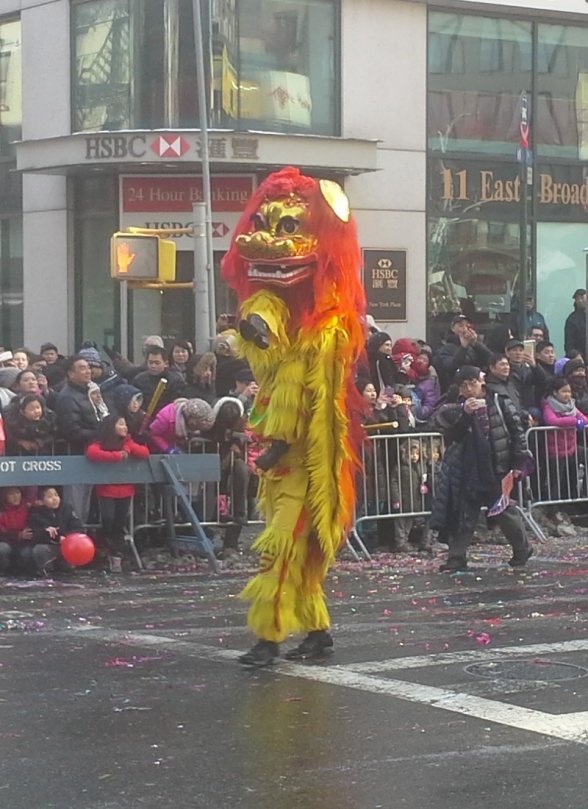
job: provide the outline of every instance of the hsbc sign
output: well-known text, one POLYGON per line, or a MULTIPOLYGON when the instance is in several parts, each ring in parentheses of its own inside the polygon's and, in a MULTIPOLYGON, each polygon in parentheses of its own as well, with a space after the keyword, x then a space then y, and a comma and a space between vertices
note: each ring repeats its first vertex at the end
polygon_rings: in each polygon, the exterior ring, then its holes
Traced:
MULTIPOLYGON (((135 160, 145 161, 151 159, 172 160, 192 162, 201 160, 201 146, 199 133, 188 132, 184 133, 119 133, 110 133, 89 135, 85 135, 85 161, 131 162, 135 160)), ((234 134, 209 134, 209 151, 210 159, 216 162, 231 161, 259 161, 259 139, 246 133, 234 134)))
MULTIPOLYGON (((203 201, 201 176, 157 175, 121 175, 119 182, 120 218, 120 229, 123 230, 131 226, 147 228, 184 228, 193 226, 192 215, 194 203, 203 201)), ((230 236, 255 187, 254 175, 223 174, 211 176, 213 249, 218 250, 228 250, 230 236)), ((180 235, 176 238, 177 250, 193 250, 192 236, 180 235)))

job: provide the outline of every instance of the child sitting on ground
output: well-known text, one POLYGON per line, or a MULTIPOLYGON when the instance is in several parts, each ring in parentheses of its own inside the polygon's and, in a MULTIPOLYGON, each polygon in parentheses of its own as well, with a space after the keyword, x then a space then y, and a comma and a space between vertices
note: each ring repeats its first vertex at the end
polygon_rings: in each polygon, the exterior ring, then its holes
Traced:
POLYGON ((60 545, 61 539, 70 533, 83 531, 83 524, 70 505, 62 501, 60 495, 53 486, 47 486, 40 489, 41 504, 31 507, 29 515, 29 525, 33 534, 32 560, 36 573, 45 574, 54 570, 56 566, 68 567, 61 554, 60 545))
POLYGON ((2 509, 0 513, 0 575, 4 575, 13 567, 23 570, 30 565, 32 547, 31 539, 33 535, 31 530, 28 526, 29 506, 24 500, 22 491, 16 487, 6 487, 1 494, 2 509))

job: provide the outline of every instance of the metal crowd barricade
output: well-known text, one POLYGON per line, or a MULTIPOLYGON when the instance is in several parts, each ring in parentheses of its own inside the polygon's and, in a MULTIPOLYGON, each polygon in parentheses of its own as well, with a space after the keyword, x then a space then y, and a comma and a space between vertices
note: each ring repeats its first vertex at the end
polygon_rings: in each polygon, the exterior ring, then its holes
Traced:
POLYGON ((535 469, 532 475, 526 479, 521 496, 524 508, 534 521, 532 513, 537 507, 561 504, 571 504, 588 502, 587 476, 588 446, 586 431, 558 427, 544 426, 530 428, 527 432, 528 444, 535 460, 535 469))
MULTIPOLYGON (((356 515, 350 537, 367 559, 371 557, 357 529, 368 524, 396 518, 420 518, 425 520, 430 516, 432 503, 437 483, 444 446, 443 437, 439 432, 427 433, 385 434, 369 435, 362 448, 362 460, 364 471, 357 489, 356 515), (419 460, 414 464, 416 470, 411 469, 410 453, 411 445, 418 449, 419 460), (413 471, 419 479, 418 486, 413 479, 413 471)), ((372 429, 385 429, 386 425, 374 425, 372 429)))

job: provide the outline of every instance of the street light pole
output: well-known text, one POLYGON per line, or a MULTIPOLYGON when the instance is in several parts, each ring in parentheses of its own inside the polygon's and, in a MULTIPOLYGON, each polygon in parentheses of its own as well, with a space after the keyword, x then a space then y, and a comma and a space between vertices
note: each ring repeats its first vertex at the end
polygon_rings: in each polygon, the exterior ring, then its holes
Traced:
POLYGON ((208 108, 202 20, 201 12, 202 0, 192 0, 194 29, 198 107, 199 111, 204 213, 204 226, 206 246, 206 251, 195 251, 194 258, 195 333, 197 352, 206 352, 210 347, 210 342, 216 332, 216 309, 213 248, 212 247, 212 205, 208 127, 208 108), (206 311, 208 317, 203 316, 206 311))

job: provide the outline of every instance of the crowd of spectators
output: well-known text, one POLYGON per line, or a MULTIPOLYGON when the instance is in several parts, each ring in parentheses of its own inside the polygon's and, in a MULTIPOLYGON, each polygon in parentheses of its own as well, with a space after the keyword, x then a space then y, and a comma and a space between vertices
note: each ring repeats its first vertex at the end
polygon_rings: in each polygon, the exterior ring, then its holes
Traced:
MULTIPOLYGON (((85 342, 75 355, 65 356, 52 342, 41 345, 38 355, 23 347, 0 354, 0 410, 6 455, 76 454, 98 462, 119 462, 130 456, 144 457, 151 452, 172 454, 194 450, 220 453, 222 475, 219 495, 226 524, 221 555, 227 558, 237 553, 242 526, 256 514, 257 475, 255 467, 247 461, 246 445, 252 440, 245 423, 257 389, 249 366, 236 356, 234 329, 216 336, 211 351, 198 355, 188 340, 177 340, 167 350, 160 335, 145 337, 142 363, 137 366, 117 351, 85 342), (149 419, 145 411, 153 401, 149 419)), ((59 535, 88 526, 94 513, 101 515, 101 536, 108 564, 114 573, 122 569, 125 524, 134 488, 126 485, 93 487, 82 482, 57 490, 6 489, 0 495, 0 575, 8 570, 45 573, 63 562, 55 551, 59 535), (47 498, 52 504, 47 530, 35 524, 35 516, 47 498)), ((214 514, 204 515, 214 521, 218 506, 215 497, 214 514)))
MULTIPOLYGON (((370 319, 365 360, 358 370, 357 387, 364 400, 364 422, 371 435, 399 435, 437 431, 435 415, 444 404, 458 399, 459 391, 455 376, 462 367, 478 367, 484 374, 483 394, 508 407, 513 406, 523 430, 542 425, 565 427, 565 432, 553 434, 534 445, 544 470, 539 487, 550 481, 551 490, 539 492, 545 498, 563 499, 578 496, 577 468, 586 469, 587 458, 581 457, 586 443, 577 441, 577 431, 584 429, 588 411, 588 383, 585 358, 586 289, 577 289, 573 296, 573 309, 564 326, 565 356, 558 358, 543 315, 535 310, 533 298, 527 301, 527 332, 522 338, 516 337, 508 324, 496 323, 483 337, 466 314, 455 314, 443 342, 433 348, 420 339, 393 339, 370 319), (554 492, 551 481, 566 481, 567 490, 554 492)), ((397 452, 384 455, 383 444, 374 443, 375 451, 366 464, 369 475, 365 500, 373 510, 376 500, 382 505, 379 513, 425 511, 426 494, 434 473, 432 465, 439 460, 426 457, 427 442, 407 439, 398 444, 397 452)), ((428 525, 417 527, 416 519, 399 517, 394 520, 375 521, 375 535, 367 536, 366 542, 371 550, 403 551, 409 548, 429 552, 433 541, 428 525)), ((549 512, 557 520, 560 533, 573 534, 574 529, 563 508, 549 512)))

